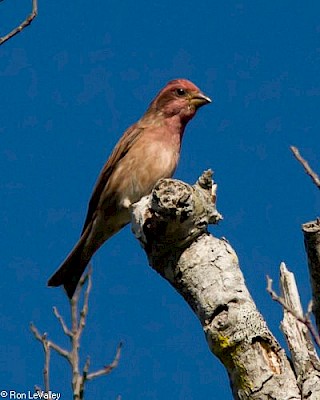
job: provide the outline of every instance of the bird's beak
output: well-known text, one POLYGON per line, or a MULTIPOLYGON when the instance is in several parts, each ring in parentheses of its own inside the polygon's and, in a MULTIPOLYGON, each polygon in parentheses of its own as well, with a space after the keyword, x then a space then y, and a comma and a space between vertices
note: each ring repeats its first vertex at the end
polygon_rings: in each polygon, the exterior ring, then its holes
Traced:
POLYGON ((198 108, 204 105, 211 103, 212 101, 209 97, 205 95, 201 92, 194 92, 191 97, 190 99, 190 103, 196 107, 197 108, 198 108))

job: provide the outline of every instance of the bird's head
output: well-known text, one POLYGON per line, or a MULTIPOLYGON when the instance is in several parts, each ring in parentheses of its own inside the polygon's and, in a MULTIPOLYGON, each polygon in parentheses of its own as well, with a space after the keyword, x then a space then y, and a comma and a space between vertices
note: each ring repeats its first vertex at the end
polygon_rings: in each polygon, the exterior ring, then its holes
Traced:
POLYGON ((194 116, 198 108, 211 102, 211 99, 201 92, 199 88, 190 81, 183 79, 177 79, 169 82, 158 94, 151 104, 148 110, 149 111, 160 113, 166 117, 171 117, 177 115, 181 118, 181 120, 186 122, 194 116))

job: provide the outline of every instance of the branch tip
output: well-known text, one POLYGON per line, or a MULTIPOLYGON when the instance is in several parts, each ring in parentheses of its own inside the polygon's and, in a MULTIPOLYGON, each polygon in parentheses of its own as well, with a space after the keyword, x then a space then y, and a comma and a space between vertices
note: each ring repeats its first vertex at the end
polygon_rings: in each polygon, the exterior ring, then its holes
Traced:
POLYGON ((38 4, 37 0, 32 0, 32 10, 31 12, 20 25, 15 28, 10 32, 6 35, 2 37, 0 37, 0 45, 1 45, 10 39, 14 36, 19 33, 30 24, 35 19, 38 14, 38 4))
POLYGON ((292 152, 295 157, 303 167, 305 171, 310 177, 316 186, 320 189, 320 179, 318 175, 313 171, 308 162, 308 161, 303 158, 300 153, 298 148, 294 146, 290 146, 290 148, 292 152))

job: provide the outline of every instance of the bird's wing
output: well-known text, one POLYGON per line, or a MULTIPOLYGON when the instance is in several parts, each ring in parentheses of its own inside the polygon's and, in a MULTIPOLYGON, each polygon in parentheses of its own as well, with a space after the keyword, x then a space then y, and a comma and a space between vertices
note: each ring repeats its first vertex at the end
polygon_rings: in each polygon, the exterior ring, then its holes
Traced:
POLYGON ((140 136, 144 129, 136 123, 129 128, 124 134, 115 147, 113 151, 108 160, 101 171, 93 191, 89 204, 87 214, 83 228, 82 233, 83 234, 87 227, 93 219, 96 210, 102 193, 112 173, 119 162, 127 153, 136 141, 140 136))

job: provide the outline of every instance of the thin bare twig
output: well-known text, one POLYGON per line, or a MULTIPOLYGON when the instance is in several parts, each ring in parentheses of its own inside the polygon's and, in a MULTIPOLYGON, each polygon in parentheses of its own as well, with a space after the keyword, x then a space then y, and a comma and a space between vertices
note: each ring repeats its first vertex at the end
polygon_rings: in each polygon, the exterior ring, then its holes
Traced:
POLYGON ((30 329, 34 335, 36 339, 40 341, 42 344, 43 336, 44 335, 41 335, 36 327, 33 323, 30 323, 30 329))
POLYGON ((70 362, 70 353, 58 345, 51 341, 50 342, 50 347, 55 350, 58 354, 65 358, 70 362))
POLYGON ((21 24, 15 28, 10 32, 4 36, 0 38, 0 45, 7 41, 20 32, 29 25, 31 24, 31 23, 36 17, 38 13, 38 4, 37 0, 32 0, 32 10, 31 12, 21 24))
POLYGON ((56 306, 53 307, 53 312, 56 317, 58 320, 62 328, 64 333, 69 337, 71 338, 72 337, 72 333, 68 328, 63 318, 59 312, 56 306))
POLYGON ((53 342, 49 340, 47 340, 47 334, 45 333, 42 335, 41 335, 36 327, 32 322, 30 325, 30 329, 34 335, 37 340, 41 342, 43 346, 45 351, 46 351, 46 349, 44 345, 44 341, 48 342, 47 343, 48 349, 49 352, 50 348, 54 349, 57 353, 66 358, 69 360, 69 353, 65 350, 53 342))
POLYGON ((49 392, 50 388, 49 372, 50 356, 50 342, 47 338, 47 334, 45 333, 41 335, 35 325, 31 323, 30 328, 36 338, 36 339, 40 341, 43 347, 45 356, 45 360, 43 372, 45 392, 49 392))
POLYGON ((94 378, 109 374, 113 369, 117 367, 120 359, 122 346, 123 345, 122 342, 120 342, 117 348, 116 354, 112 363, 97 371, 87 374, 86 379, 87 381, 94 379, 94 378))
POLYGON ((80 322, 82 317, 83 311, 85 309, 86 314, 83 316, 86 317, 88 312, 88 300, 91 288, 92 287, 91 280, 92 269, 89 267, 87 274, 86 274, 80 278, 78 285, 73 296, 70 301, 71 309, 72 331, 73 334, 77 334, 80 337, 82 330, 79 334, 80 323, 78 317, 79 314, 78 309, 79 301, 82 289, 86 282, 89 280, 88 285, 85 292, 84 299, 84 304, 82 309, 80 313, 80 322))
POLYGON ((72 383, 74 395, 74 400, 82 400, 84 393, 84 382, 83 377, 80 372, 80 366, 79 368, 80 360, 79 353, 80 343, 80 339, 83 329, 85 325, 85 321, 88 313, 88 298, 90 293, 91 287, 91 277, 92 271, 89 267, 88 273, 82 277, 79 282, 75 292, 70 302, 71 309, 72 331, 71 344, 72 348, 70 352, 70 360, 72 367, 72 383), (79 302, 81 294, 83 287, 88 280, 88 284, 84 296, 84 303, 82 309, 79 314, 79 302))
POLYGON ((296 159, 300 162, 303 167, 305 171, 311 178, 316 186, 320 189, 320 179, 318 175, 313 171, 309 164, 300 154, 299 149, 294 146, 290 146, 290 148, 294 155, 296 159))
POLYGON ((273 281, 268 275, 267 277, 267 291, 271 296, 272 299, 280 304, 283 308, 294 316, 298 321, 302 323, 306 326, 317 345, 319 348, 320 346, 320 338, 316 331, 315 327, 314 327, 310 318, 310 308, 311 306, 309 302, 308 308, 308 312, 304 315, 300 315, 297 313, 287 305, 283 297, 277 295, 275 291, 273 290, 272 285, 273 281))
POLYGON ((100 370, 89 373, 90 363, 90 358, 87 356, 82 372, 79 370, 80 359, 79 352, 81 335, 85 326, 89 308, 89 297, 92 286, 92 268, 90 267, 87 274, 83 276, 80 280, 73 297, 70 301, 71 313, 71 328, 67 326, 63 318, 56 307, 53 307, 53 312, 60 324, 65 335, 69 337, 71 342, 71 350, 67 351, 55 343, 47 339, 47 334, 41 335, 35 325, 31 323, 30 327, 36 339, 42 343, 45 353, 45 357, 44 378, 46 391, 49 386, 49 375, 50 349, 55 350, 58 354, 67 359, 71 367, 72 377, 73 400, 83 400, 84 396, 84 389, 86 381, 105 375, 109 374, 112 370, 118 366, 121 353, 122 343, 118 344, 116 354, 111 364, 106 366, 100 370), (82 308, 79 313, 79 303, 83 287, 87 281, 87 285, 84 292, 82 308))
POLYGON ((87 275, 86 276, 86 280, 88 280, 87 288, 86 289, 84 294, 84 298, 82 310, 81 310, 80 314, 79 327, 78 325, 79 336, 80 336, 85 326, 85 324, 88 312, 88 308, 89 296, 91 291, 92 285, 92 280, 91 276, 92 274, 92 270, 91 266, 89 266, 87 275))
POLYGON ((45 354, 45 363, 43 372, 44 378, 44 382, 45 392, 49 393, 50 387, 49 371, 50 359, 51 352, 50 349, 50 343, 49 341, 45 339, 43 343, 44 350, 45 354))

